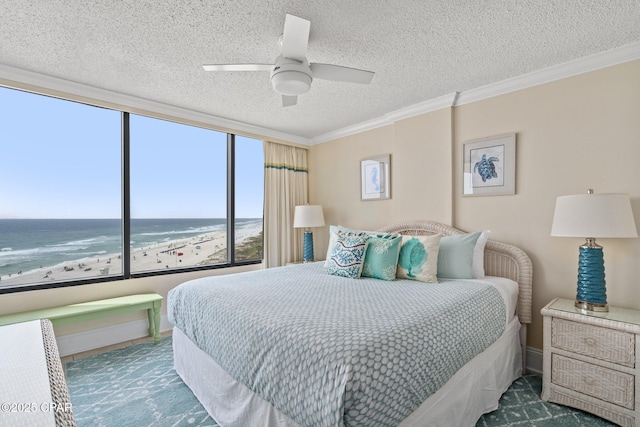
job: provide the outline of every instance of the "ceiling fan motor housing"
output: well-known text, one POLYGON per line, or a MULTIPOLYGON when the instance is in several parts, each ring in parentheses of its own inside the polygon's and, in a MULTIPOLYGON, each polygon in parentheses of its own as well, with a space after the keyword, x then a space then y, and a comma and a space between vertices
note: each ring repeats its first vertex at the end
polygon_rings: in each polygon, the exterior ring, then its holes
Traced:
POLYGON ((312 74, 307 61, 302 62, 292 59, 279 56, 275 62, 275 66, 271 74, 271 80, 274 90, 282 95, 295 96, 300 95, 309 91, 313 79, 312 74))

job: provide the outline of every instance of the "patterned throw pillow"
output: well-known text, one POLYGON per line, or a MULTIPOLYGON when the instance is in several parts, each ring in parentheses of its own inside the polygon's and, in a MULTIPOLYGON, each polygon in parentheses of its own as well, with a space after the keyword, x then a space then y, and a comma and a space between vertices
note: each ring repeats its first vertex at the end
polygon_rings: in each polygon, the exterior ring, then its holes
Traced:
POLYGON ((368 235, 360 236, 351 235, 347 233, 338 232, 335 241, 330 259, 328 261, 328 273, 334 275, 352 278, 359 278, 361 275, 366 251, 370 237, 368 235))
POLYGON ((337 225, 331 225, 329 229, 330 238, 329 239, 329 243, 327 249, 327 253, 325 259, 324 268, 328 268, 329 260, 330 260, 337 237, 338 232, 348 233, 351 235, 355 235, 359 236, 366 235, 375 235, 378 233, 368 231, 351 229, 337 225))
POLYGON ((432 236, 402 236, 402 244, 398 260, 397 277, 431 283, 437 283, 438 252, 441 235, 434 235, 432 236))
POLYGON ((366 252, 361 276, 376 278, 390 281, 395 280, 398 260, 400 249, 402 242, 402 236, 387 235, 380 237, 371 237, 366 252))

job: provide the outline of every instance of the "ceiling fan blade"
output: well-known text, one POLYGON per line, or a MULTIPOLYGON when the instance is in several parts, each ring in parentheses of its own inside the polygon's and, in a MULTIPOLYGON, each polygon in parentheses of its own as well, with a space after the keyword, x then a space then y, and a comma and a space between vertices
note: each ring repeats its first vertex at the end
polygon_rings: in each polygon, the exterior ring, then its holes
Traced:
POLYGON ((292 106, 297 104, 297 96, 282 95, 282 106, 285 107, 292 106))
POLYGON ((202 65, 203 69, 207 71, 270 71, 274 68, 274 64, 212 64, 210 65, 202 65))
POLYGON ((294 59, 301 62, 304 62, 306 58, 310 27, 310 21, 298 17, 293 15, 286 14, 282 39, 282 44, 281 55, 286 58, 294 59))
POLYGON ((318 63, 311 63, 310 68, 314 78, 329 80, 355 83, 368 84, 370 83, 375 73, 374 72, 357 69, 335 65, 318 63))

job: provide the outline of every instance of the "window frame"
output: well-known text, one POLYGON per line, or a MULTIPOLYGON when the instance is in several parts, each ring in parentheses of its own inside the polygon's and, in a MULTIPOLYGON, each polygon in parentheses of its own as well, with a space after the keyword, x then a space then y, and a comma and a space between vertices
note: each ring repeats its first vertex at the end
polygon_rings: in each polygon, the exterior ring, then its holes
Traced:
MULTIPOLYGON (((137 272, 131 272, 131 250, 130 246, 131 226, 130 161, 130 112, 60 97, 7 86, 0 87, 10 90, 16 90, 37 96, 47 96, 69 102, 75 102, 92 107, 105 108, 120 112, 121 120, 121 232, 122 249, 121 251, 123 266, 121 274, 109 276, 102 276, 49 283, 33 283, 8 286, 0 286, 0 295, 27 291, 51 289, 91 284, 120 281, 146 277, 187 273, 192 272, 261 264, 264 258, 254 259, 236 260, 235 255, 236 246, 235 237, 235 148, 235 133, 224 132, 205 126, 200 127, 227 134, 227 148, 226 194, 227 212, 226 224, 227 230, 227 262, 213 264, 137 272)), ((146 116, 189 126, 197 126, 192 123, 187 123, 183 121, 164 118, 158 118, 151 115, 146 116)), ((264 229, 264 213, 263 215, 263 231, 264 229)))

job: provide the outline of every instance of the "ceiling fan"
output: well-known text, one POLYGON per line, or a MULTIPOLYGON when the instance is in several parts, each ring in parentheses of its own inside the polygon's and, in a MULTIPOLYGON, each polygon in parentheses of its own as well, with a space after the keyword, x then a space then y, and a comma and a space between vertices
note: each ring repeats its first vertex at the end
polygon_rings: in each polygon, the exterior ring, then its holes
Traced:
POLYGON ((374 75, 374 72, 330 64, 316 63, 309 63, 306 57, 310 27, 310 21, 290 14, 286 14, 283 33, 278 41, 281 46, 281 54, 275 59, 274 64, 220 64, 202 65, 206 71, 270 71, 270 77, 274 90, 282 95, 282 103, 284 107, 296 105, 298 96, 308 91, 314 78, 337 81, 366 84, 370 83, 374 75))

